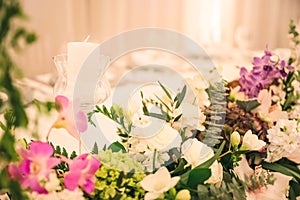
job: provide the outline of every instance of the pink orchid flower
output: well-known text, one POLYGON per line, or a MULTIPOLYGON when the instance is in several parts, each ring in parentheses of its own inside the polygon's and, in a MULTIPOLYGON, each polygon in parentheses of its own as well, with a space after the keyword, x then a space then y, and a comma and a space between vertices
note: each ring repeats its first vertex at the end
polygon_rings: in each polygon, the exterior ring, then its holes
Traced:
POLYGON ((85 113, 81 111, 78 111, 74 113, 72 104, 71 103, 67 97, 61 95, 57 95, 55 99, 55 103, 60 107, 58 109, 59 115, 57 119, 52 126, 49 131, 46 137, 47 141, 51 131, 53 127, 54 128, 65 128, 69 134, 78 140, 80 140, 79 136, 78 131, 83 132, 87 129, 87 117, 85 113))
POLYGON ((95 175, 96 172, 100 166, 100 162, 97 158, 86 153, 79 156, 69 162, 69 169, 70 171, 65 174, 64 183, 66 188, 72 191, 76 189, 79 185, 80 186, 82 187, 84 191, 90 194, 94 191, 94 185, 96 180, 95 175))
MULTIPOLYGON (((273 176, 274 174, 275 181, 273 185, 269 184, 268 183, 267 187, 263 186, 251 191, 246 191, 246 199, 249 200, 263 200, 286 199, 286 195, 288 191, 289 185, 289 181, 293 178, 277 172, 272 172, 273 176)), ((242 160, 240 161, 238 166, 234 168, 234 171, 237 175, 242 181, 246 181, 246 177, 248 177, 248 180, 251 175, 261 173, 265 173, 263 169, 259 167, 255 170, 251 169, 244 155, 242 155, 242 160)))
POLYGON ((54 151, 53 147, 49 144, 44 142, 40 142, 36 141, 37 142, 31 142, 29 149, 20 149, 19 152, 21 159, 20 163, 16 164, 9 164, 8 171, 11 177, 12 178, 20 181, 21 185, 24 189, 29 188, 33 191, 40 193, 48 193, 41 183, 42 182, 47 182, 49 179, 49 175, 53 167, 60 163, 60 159, 52 157, 54 151))

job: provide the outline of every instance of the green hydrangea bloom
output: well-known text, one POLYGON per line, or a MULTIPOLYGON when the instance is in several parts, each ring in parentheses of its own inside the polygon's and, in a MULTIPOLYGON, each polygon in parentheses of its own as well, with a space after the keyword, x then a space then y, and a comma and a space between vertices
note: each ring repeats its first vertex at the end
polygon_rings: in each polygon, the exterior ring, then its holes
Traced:
POLYGON ((139 182, 146 176, 143 170, 143 166, 128 155, 121 152, 113 152, 110 150, 103 150, 98 153, 98 158, 100 159, 101 165, 95 175, 96 177, 95 189, 93 193, 85 196, 89 199, 109 199, 134 200, 143 199, 145 193, 144 189, 140 186, 139 182))

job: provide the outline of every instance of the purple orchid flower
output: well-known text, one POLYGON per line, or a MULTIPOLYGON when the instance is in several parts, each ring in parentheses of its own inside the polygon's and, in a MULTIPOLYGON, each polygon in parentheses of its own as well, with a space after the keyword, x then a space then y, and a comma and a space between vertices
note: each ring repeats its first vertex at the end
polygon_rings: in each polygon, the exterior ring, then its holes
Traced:
POLYGON ((282 60, 278 62, 273 61, 271 58, 273 54, 269 51, 265 50, 264 54, 261 58, 257 57, 253 57, 253 67, 252 69, 249 73, 246 68, 242 67, 240 71, 240 76, 241 76, 239 80, 240 88, 241 86, 240 91, 250 98, 254 98, 258 96, 259 92, 264 89, 267 85, 271 84, 274 80, 276 80, 280 78, 284 78, 288 75, 287 71, 292 70, 295 68, 291 66, 286 66, 286 64, 284 60, 282 60), (280 66, 278 66, 278 63, 280 63, 280 66))

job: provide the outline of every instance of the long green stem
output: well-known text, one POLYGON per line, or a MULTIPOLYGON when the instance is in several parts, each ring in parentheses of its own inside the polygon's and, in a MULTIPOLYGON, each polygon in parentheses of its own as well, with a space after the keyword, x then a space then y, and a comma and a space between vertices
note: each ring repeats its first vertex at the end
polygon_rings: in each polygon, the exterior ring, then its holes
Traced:
POLYGON ((234 153, 230 150, 224 153, 219 156, 219 159, 227 155, 227 154, 234 153))
POLYGON ((157 151, 155 148, 153 155, 153 163, 152 161, 153 173, 155 170, 155 162, 157 151))

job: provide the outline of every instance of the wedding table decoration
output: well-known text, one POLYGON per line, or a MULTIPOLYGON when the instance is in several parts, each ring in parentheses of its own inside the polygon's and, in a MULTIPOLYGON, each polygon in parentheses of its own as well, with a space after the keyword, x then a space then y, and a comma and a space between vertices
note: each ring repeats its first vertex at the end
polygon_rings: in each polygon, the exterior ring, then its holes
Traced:
MULTIPOLYGON (((260 199, 300 199, 300 156, 299 152, 300 142, 300 70, 300 40, 296 25, 291 20, 289 33, 291 44, 291 52, 288 59, 280 57, 267 47, 262 55, 254 57, 247 67, 241 67, 239 78, 229 82, 223 79, 218 82, 210 82, 198 75, 186 79, 175 92, 161 81, 140 87, 137 91, 138 95, 128 103, 128 110, 117 104, 108 105, 102 100, 86 112, 71 95, 64 95, 59 88, 53 102, 36 100, 25 103, 12 77, 13 62, 7 50, 10 44, 18 45, 17 40, 24 36, 26 42, 32 42, 36 37, 22 29, 0 29, 1 70, 0 75, 0 110, 2 115, 0 126, 2 131, 0 143, 1 164, 0 191, 0 199, 171 199, 181 200, 198 199, 260 199), (19 131, 19 127, 28 128, 28 117, 25 109, 30 106, 36 107, 40 116, 56 110, 57 118, 49 123, 49 129, 43 128, 47 137, 36 139, 33 134, 31 139, 16 138, 15 133, 19 131), (114 133, 119 139, 101 147, 96 141, 90 150, 81 148, 82 135, 92 126, 109 126, 96 121, 100 115, 115 125, 114 133), (62 129, 80 143, 78 150, 68 152, 64 146, 58 146, 49 140, 55 129, 62 129), (151 123, 162 123, 161 127, 155 130, 151 123), (11 30, 10 35, 3 30, 11 30)), ((76 56, 76 52, 72 51, 72 47, 77 48, 81 45, 91 45, 87 48, 96 48, 94 44, 69 43, 68 62, 77 65, 85 59, 76 56), (77 58, 82 60, 73 63, 77 58)), ((2 20, 0 24, 10 24, 12 19, 21 13, 21 7, 17 4, 5 4, 6 8, 14 11, 2 20)), ((69 87, 76 87, 74 76, 69 87)))

